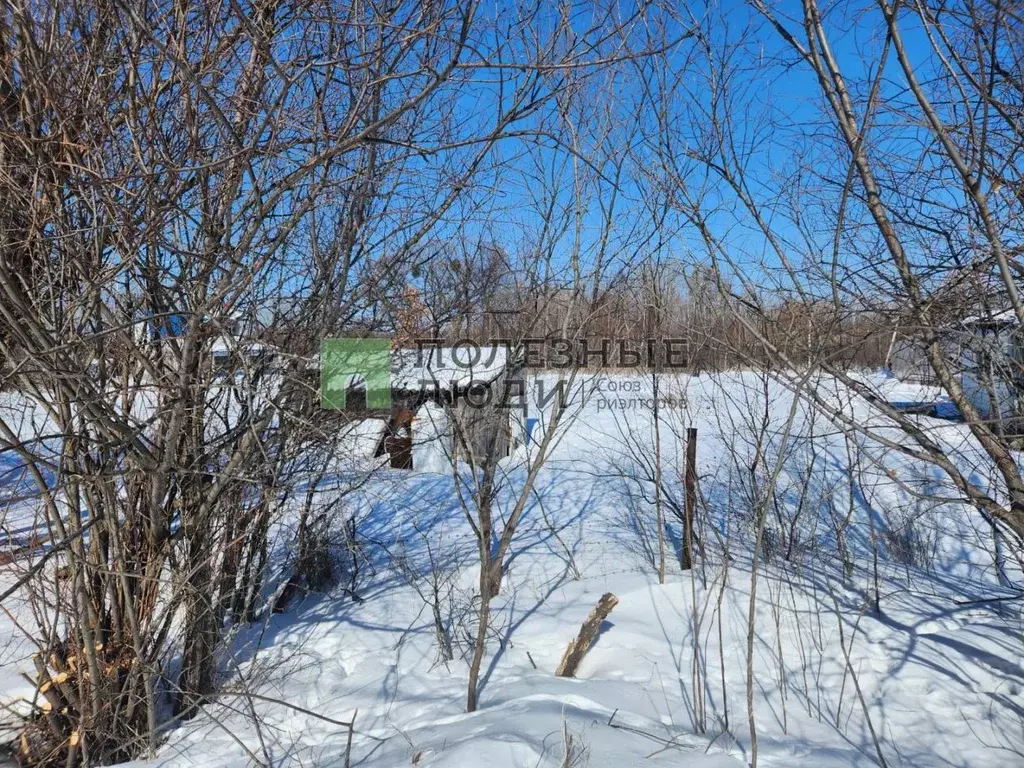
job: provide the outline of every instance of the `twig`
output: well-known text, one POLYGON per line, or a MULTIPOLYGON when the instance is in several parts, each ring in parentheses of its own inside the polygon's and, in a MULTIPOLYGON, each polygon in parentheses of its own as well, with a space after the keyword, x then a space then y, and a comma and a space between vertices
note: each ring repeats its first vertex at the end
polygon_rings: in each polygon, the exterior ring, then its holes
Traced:
POLYGON ((283 700, 258 694, 232 690, 225 691, 206 694, 211 697, 241 696, 276 704, 295 710, 307 715, 344 728, 352 728, 354 721, 343 721, 331 718, 283 700))
POLYGON ((953 600, 954 604, 959 605, 963 605, 980 604, 994 602, 1010 601, 1024 598, 1024 591, 1016 595, 969 600, 953 600))
POLYGON ((355 720, 358 714, 358 709, 356 709, 353 714, 348 733, 346 746, 345 761, 345 768, 351 768, 350 758, 351 756, 351 751, 355 720))

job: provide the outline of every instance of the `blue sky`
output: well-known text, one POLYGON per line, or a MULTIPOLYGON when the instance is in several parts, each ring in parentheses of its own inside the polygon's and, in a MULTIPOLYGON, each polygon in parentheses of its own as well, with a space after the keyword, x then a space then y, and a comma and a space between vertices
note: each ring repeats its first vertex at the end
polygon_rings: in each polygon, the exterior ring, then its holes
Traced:
MULTIPOLYGON (((517 135, 502 140, 486 155, 469 187, 426 240, 425 249, 451 253, 474 241, 495 243, 522 260, 549 255, 555 276, 570 280, 570 255, 579 250, 585 271, 601 257, 605 264, 677 259, 690 264, 707 261, 705 246, 684 214, 681 190, 701 196, 700 211, 730 255, 726 270, 747 275, 753 283, 784 285, 780 261, 734 193, 700 162, 685 155, 707 147, 714 82, 721 82, 721 67, 728 73, 725 86, 730 132, 750 195, 793 262, 831 260, 836 202, 849 165, 849 153, 832 124, 815 77, 746 1, 726 0, 721 5, 681 7, 664 32, 665 39, 678 39, 695 23, 712 50, 713 66, 695 34, 684 38, 661 58, 574 73, 579 88, 564 114, 551 99, 508 129, 517 135), (667 133, 655 110, 661 102, 644 92, 645 82, 671 86, 667 133), (667 176, 657 157, 670 139, 676 161, 677 178, 667 176), (568 152, 573 143, 596 167, 568 152)), ((447 139, 483 136, 531 76, 529 70, 478 68, 459 71, 436 110, 418 118, 435 124, 447 139)), ((438 206, 451 189, 453 171, 463 167, 482 146, 477 143, 440 153, 408 156, 396 177, 389 223, 369 245, 376 254, 396 249, 414 227, 401 206, 403 195, 429 197, 438 206)), ((863 13, 851 14, 849 5, 832 6, 825 19, 831 43, 860 108, 884 38, 883 18, 874 4, 866 2, 863 13)), ((872 132, 871 150, 896 172, 909 170, 924 154, 920 127, 894 124, 892 114, 878 113, 889 138, 882 142, 879 128, 872 132)), ((853 272, 877 244, 871 228, 857 231, 851 224, 863 220, 863 211, 851 201, 838 257, 853 272)), ((481 28, 507 33, 517 22, 505 6, 490 0, 479 9, 481 28)), ((908 15, 903 17, 903 33, 924 78, 930 77, 927 47, 908 15)), ((891 55, 881 93, 890 106, 907 100, 902 75, 891 55)), ((496 59, 497 32, 477 36, 467 62, 483 54, 496 59)), ((800 4, 790 0, 771 6, 799 34, 800 4)), ((575 3, 572 28, 581 36, 590 23, 594 4, 575 3)), ((510 43, 499 54, 503 61, 531 58, 525 42, 510 43)), ((928 192, 955 209, 962 197, 955 186, 928 192)), ((546 4, 531 23, 549 30, 557 6, 546 4)), ((560 84, 541 80, 534 95, 544 96, 560 84)), ((635 24, 631 43, 640 47, 646 26, 635 24)), ((619 16, 630 17, 635 7, 623 2, 619 16)), ((609 54, 608 46, 584 58, 609 54)))

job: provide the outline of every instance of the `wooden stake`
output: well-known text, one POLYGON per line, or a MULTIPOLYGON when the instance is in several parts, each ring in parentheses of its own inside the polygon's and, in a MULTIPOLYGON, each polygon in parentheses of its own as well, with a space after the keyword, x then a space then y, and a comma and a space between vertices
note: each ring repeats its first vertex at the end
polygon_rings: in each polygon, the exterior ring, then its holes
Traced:
POLYGON ((581 626, 580 631, 576 639, 569 643, 555 674, 561 677, 574 677, 577 669, 583 658, 595 640, 602 623, 618 603, 618 598, 611 593, 606 593, 600 599, 581 626))

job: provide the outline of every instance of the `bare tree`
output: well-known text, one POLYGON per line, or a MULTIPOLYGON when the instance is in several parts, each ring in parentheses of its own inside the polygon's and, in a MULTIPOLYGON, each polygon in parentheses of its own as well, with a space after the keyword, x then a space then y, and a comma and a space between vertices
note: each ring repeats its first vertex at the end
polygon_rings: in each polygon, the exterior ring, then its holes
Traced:
MULTIPOLYGON (((317 418, 310 364, 323 335, 391 329, 376 298, 403 295, 410 273, 431 258, 423 243, 488 196, 471 183, 481 172, 499 169, 500 141, 539 142, 546 136, 545 111, 573 83, 637 52, 629 32, 641 19, 603 17, 581 34, 566 19, 547 28, 527 11, 496 23, 474 3, 400 3, 387 6, 312 0, 295 4, 8 4, 0 13, 0 316, 5 388, 17 392, 33 428, 0 418, 0 449, 17 457, 35 486, 32 499, 53 548, 19 583, 37 602, 37 686, 46 702, 26 724, 22 746, 26 762, 73 765, 127 759, 154 748, 167 697, 178 717, 196 716, 217 683, 216 655, 226 622, 248 620, 264 608, 270 539, 283 515, 299 506, 297 485, 324 477, 340 420, 317 418), (500 83, 491 111, 459 109, 467 92, 500 83), (181 659, 172 681, 168 658, 181 659)), ((302 512, 299 553, 288 583, 314 583, 316 514, 302 512)))

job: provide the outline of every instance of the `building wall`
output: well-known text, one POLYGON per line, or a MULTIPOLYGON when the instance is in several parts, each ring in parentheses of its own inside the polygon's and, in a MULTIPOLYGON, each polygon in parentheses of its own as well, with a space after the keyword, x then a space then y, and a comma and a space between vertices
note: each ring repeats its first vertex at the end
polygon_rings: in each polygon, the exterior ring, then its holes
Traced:
POLYGON ((400 446, 404 459, 392 465, 408 466, 404 461, 406 446, 404 440, 409 439, 409 457, 415 470, 411 425, 416 412, 427 403, 434 403, 444 408, 449 418, 446 450, 464 459, 472 459, 478 466, 490 455, 502 458, 508 455, 518 441, 520 430, 514 430, 514 414, 521 415, 505 403, 505 393, 509 382, 521 378, 522 368, 507 368, 492 381, 472 387, 469 391, 429 390, 392 390, 392 406, 390 412, 372 411, 365 408, 365 393, 356 386, 347 392, 345 414, 388 419, 386 441, 380 450, 390 452, 391 447, 400 446))
MULTIPOLYGON (((1020 332, 1015 326, 993 327, 975 325, 968 328, 949 328, 940 339, 940 347, 953 372, 972 404, 984 419, 1019 420, 1024 414, 1024 360, 1020 332)), ((902 380, 931 385, 939 385, 929 363, 922 342, 910 338, 897 341, 894 346, 890 366, 893 373, 902 380)))
POLYGON ((1017 419, 1024 414, 1024 378, 1022 374, 1021 335, 1017 328, 1011 326, 1002 328, 977 328, 965 339, 960 351, 959 363, 961 384, 971 402, 984 419, 1017 419))
MULTIPOLYGON (((895 376, 905 381, 937 386, 938 382, 927 356, 923 342, 919 338, 908 337, 895 341, 888 366, 895 376)), ((939 343, 945 357, 954 363, 954 373, 959 367, 958 361, 963 344, 963 331, 948 332, 941 338, 939 343)))
POLYGON ((507 456, 511 449, 512 424, 511 411, 504 402, 507 382, 519 372, 506 369, 486 386, 472 388, 469 392, 460 392, 452 409, 453 419, 457 422, 456 431, 460 428, 465 440, 455 438, 456 453, 466 458, 463 443, 472 451, 474 462, 480 465, 492 452, 499 458, 507 456))

